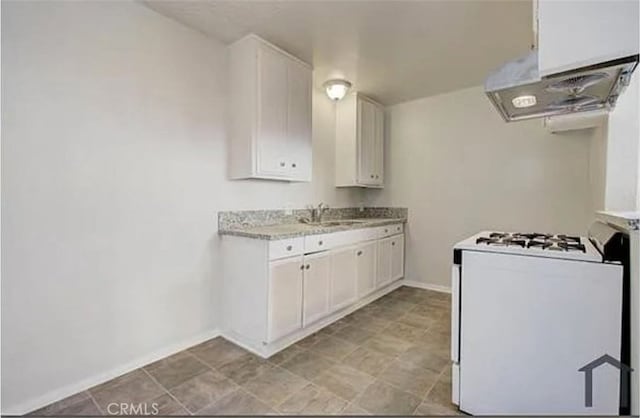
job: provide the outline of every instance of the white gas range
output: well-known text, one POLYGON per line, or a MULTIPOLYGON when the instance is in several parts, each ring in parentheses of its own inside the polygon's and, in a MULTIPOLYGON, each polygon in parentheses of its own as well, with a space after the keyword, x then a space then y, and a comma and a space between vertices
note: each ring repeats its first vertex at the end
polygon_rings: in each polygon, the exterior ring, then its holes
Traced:
POLYGON ((597 240, 565 235, 484 231, 455 245, 452 276, 452 352, 453 400, 463 412, 478 415, 617 415, 621 410, 622 395, 628 396, 626 380, 621 382, 621 373, 611 365, 598 367, 598 359, 625 360, 625 353, 621 351, 623 335, 623 263, 608 260, 597 240), (590 398, 587 392, 587 385, 592 385, 590 398))

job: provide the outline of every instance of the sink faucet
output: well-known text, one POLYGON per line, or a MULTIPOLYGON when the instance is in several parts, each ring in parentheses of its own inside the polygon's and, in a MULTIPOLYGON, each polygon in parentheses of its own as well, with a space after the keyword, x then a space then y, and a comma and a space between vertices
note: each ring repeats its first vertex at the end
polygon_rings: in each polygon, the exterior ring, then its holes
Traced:
POLYGON ((327 209, 330 207, 326 204, 321 202, 316 208, 310 205, 306 207, 311 211, 311 218, 301 218, 301 221, 307 223, 322 223, 322 216, 327 209))

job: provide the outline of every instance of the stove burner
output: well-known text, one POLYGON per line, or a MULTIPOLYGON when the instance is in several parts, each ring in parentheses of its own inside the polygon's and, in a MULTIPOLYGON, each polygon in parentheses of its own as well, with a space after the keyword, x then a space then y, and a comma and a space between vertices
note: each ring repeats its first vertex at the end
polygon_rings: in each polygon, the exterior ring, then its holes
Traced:
POLYGON ((536 248, 544 250, 569 252, 580 251, 586 253, 586 249, 585 245, 581 243, 580 237, 564 235, 555 235, 540 233, 515 233, 493 232, 487 237, 480 237, 476 239, 476 244, 484 244, 490 246, 518 246, 522 248, 536 248))

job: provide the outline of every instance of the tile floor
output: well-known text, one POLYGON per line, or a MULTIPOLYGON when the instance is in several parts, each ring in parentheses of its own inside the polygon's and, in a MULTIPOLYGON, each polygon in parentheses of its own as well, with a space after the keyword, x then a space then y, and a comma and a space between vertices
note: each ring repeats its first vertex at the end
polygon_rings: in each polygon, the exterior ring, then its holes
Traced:
POLYGON ((451 380, 449 356, 450 336, 450 302, 447 294, 406 287, 401 287, 266 360, 260 358, 219 337, 149 365, 33 412, 32 415, 107 415, 121 410, 111 404, 133 404, 142 409, 127 412, 133 415, 235 415, 289 414, 294 415, 451 415, 460 414, 450 402, 451 380))

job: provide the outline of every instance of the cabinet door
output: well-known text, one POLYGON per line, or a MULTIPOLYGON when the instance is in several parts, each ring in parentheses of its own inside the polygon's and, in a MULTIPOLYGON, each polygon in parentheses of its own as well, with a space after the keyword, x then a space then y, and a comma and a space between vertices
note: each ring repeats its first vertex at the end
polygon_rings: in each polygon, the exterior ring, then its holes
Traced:
POLYGON ((258 50, 258 115, 256 145, 257 151, 257 170, 259 175, 282 176, 286 175, 289 169, 286 156, 288 147, 287 142, 288 85, 288 60, 278 52, 266 46, 260 46, 258 50))
POLYGON ((376 282, 376 260, 377 242, 373 241, 356 247, 357 293, 359 298, 363 297, 375 290, 376 282))
POLYGON ((302 327, 302 295, 303 287, 302 257, 295 257, 287 259, 271 262, 269 266, 268 323, 267 342, 271 342, 299 329, 302 327))
POLYGON ((385 238, 378 241, 378 257, 376 281, 376 288, 379 288, 389 283, 392 279, 392 264, 391 260, 392 256, 392 247, 391 243, 393 238, 389 237, 390 238, 385 238))
POLYGON ((304 257, 303 302, 303 327, 325 316, 329 313, 329 297, 330 263, 331 259, 328 252, 324 252, 304 257))
POLYGON ((330 310, 333 311, 340 309, 354 302, 357 296, 357 272, 356 247, 349 247, 344 249, 333 251, 331 257, 330 304, 330 310))
POLYGON ((375 106, 375 134, 373 144, 373 173, 375 177, 374 182, 377 185, 381 186, 384 182, 384 110, 379 106, 375 106))
POLYGON ((287 130, 289 149, 290 154, 287 161, 291 179, 303 181, 311 181, 312 168, 311 111, 311 70, 300 63, 290 60, 288 67, 288 107, 287 130))
POLYGON ((394 280, 402 278, 404 275, 404 235, 397 235, 392 237, 391 242, 391 279, 394 280))
POLYGON ((374 164, 375 136, 375 105, 363 99, 358 98, 357 111, 357 115, 358 119, 357 123, 358 161, 358 183, 365 185, 371 185, 375 184, 374 164))

